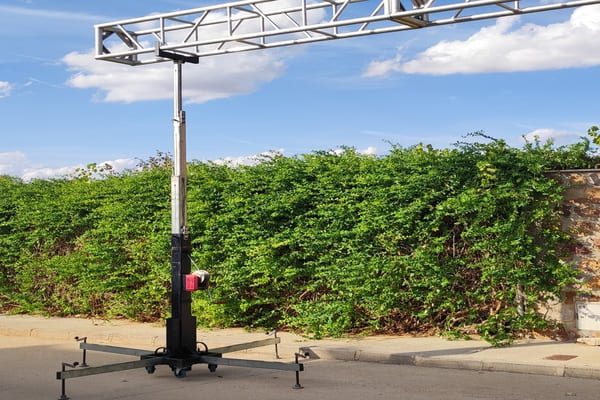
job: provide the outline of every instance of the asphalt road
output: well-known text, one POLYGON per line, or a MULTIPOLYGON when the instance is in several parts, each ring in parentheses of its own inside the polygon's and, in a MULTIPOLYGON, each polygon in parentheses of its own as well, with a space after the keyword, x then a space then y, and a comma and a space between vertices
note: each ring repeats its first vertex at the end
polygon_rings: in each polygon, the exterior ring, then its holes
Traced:
MULTIPOLYGON (((175 379, 168 367, 159 366, 155 374, 149 375, 142 369, 67 380, 67 394, 74 400, 142 399, 146 400, 253 399, 267 400, 300 399, 304 400, 327 399, 361 400, 370 399, 435 400, 476 400, 501 399, 505 400, 600 399, 600 381, 592 380, 491 372, 462 371, 395 365, 317 360, 306 362, 306 371, 300 376, 305 389, 293 390, 294 372, 277 372, 222 366, 213 374, 203 365, 196 366, 185 379, 175 379)), ((54 400, 60 396, 60 381, 54 379, 62 361, 70 362, 79 361, 81 356, 75 342, 69 343, 24 337, 0 337, 0 400, 54 400)), ((101 353, 89 353, 89 363, 96 365, 133 359, 129 357, 101 353)))

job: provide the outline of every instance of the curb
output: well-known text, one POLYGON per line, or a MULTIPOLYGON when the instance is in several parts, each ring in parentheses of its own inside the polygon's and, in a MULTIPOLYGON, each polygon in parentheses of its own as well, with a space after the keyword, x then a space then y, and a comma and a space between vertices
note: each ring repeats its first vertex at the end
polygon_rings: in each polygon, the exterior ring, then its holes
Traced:
MULTIPOLYGON (((72 340, 77 336, 81 336, 82 332, 59 330, 51 330, 34 328, 26 329, 18 329, 0 326, 0 336, 17 337, 29 337, 41 339, 58 340, 72 340)), ((99 334, 86 336, 90 342, 97 342, 109 344, 129 345, 148 346, 156 346, 161 345, 163 338, 158 336, 140 336, 130 337, 119 334, 113 334, 112 333, 97 335, 99 334)))
POLYGON ((407 365, 421 367, 493 372, 501 372, 562 377, 590 379, 600 380, 600 369, 580 367, 573 367, 562 365, 547 365, 514 363, 503 361, 470 360, 450 357, 438 358, 427 357, 416 354, 391 354, 371 352, 352 348, 325 348, 317 346, 300 347, 300 352, 308 354, 311 359, 381 363, 386 364, 407 365))

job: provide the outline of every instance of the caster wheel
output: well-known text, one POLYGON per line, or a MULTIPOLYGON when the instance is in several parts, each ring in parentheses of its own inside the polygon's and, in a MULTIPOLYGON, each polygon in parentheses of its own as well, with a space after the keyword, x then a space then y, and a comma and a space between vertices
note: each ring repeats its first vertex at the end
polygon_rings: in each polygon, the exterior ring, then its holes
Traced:
POLYGON ((187 369, 183 368, 181 369, 175 369, 174 374, 176 378, 181 379, 185 378, 187 375, 187 369))
POLYGON ((146 366, 145 368, 147 373, 149 374, 153 374, 156 370, 156 367, 154 366, 146 366))
POLYGON ((209 371, 214 373, 217 369, 218 365, 216 364, 208 364, 208 367, 209 371))

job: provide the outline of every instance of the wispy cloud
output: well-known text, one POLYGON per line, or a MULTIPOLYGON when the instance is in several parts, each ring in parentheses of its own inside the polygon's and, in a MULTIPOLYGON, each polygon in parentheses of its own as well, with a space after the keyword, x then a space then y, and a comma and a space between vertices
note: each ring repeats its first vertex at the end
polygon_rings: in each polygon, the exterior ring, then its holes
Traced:
POLYGON ((372 130, 363 130, 359 132, 362 135, 369 136, 381 139, 381 141, 388 143, 411 145, 422 142, 435 143, 440 143, 440 145, 447 145, 445 144, 452 139, 438 135, 411 134, 399 132, 397 133, 372 130))
POLYGON ((27 7, 0 5, 0 13, 22 16, 35 17, 53 19, 88 22, 97 22, 103 20, 107 20, 112 18, 106 16, 75 12, 55 10, 43 9, 27 7))
POLYGON ((363 73, 364 77, 383 77, 395 72, 410 74, 425 74, 438 75, 501 72, 530 71, 595 66, 600 65, 600 55, 598 44, 600 40, 600 5, 577 8, 567 21, 548 25, 520 24, 521 19, 517 17, 499 18, 494 25, 483 28, 465 40, 442 41, 422 52, 411 59, 405 60, 401 52, 389 59, 372 61, 363 73))
POLYGON ((60 66, 64 65, 62 61, 59 59, 55 59, 45 58, 33 55, 23 54, 18 53, 14 56, 39 63, 43 65, 52 66, 60 66))
POLYGON ((37 84, 53 88, 62 89, 67 88, 63 85, 57 84, 49 82, 35 78, 29 78, 27 82, 23 85, 26 87, 33 86, 31 85, 37 84))
POLYGON ((13 88, 13 85, 10 83, 6 81, 0 81, 0 99, 3 98, 7 97, 10 95, 13 88))
POLYGON ((379 138, 383 140, 403 140, 409 138, 418 138, 422 136, 415 136, 406 134, 398 133, 394 133, 367 129, 369 130, 361 130, 359 133, 362 135, 374 137, 379 138))

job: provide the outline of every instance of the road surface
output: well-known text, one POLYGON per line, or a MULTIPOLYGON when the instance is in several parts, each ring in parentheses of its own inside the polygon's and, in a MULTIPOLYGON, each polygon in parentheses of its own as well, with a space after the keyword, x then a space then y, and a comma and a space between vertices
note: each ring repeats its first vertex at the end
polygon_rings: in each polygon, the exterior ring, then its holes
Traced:
MULTIPOLYGON (((417 400, 480 400, 498 399, 507 400, 546 400, 559 399, 592 400, 600 399, 600 381, 593 380, 491 372, 464 371, 358 362, 324 361, 316 360, 306 362, 306 371, 300 376, 305 389, 293 390, 294 372, 277 372, 222 366, 213 374, 203 365, 195 366, 185 379, 176 379, 168 367, 158 366, 155 374, 149 375, 142 369, 67 380, 67 394, 74 400, 166 400, 232 399, 280 400, 284 399, 313 400, 341 399, 349 400, 390 399, 417 400)), ((51 341, 25 337, 0 337, 0 400, 54 400, 60 396, 60 382, 54 378, 61 362, 80 361, 81 355, 76 342, 51 341)), ((95 365, 130 360, 134 358, 110 354, 89 352, 88 363, 95 365)))

